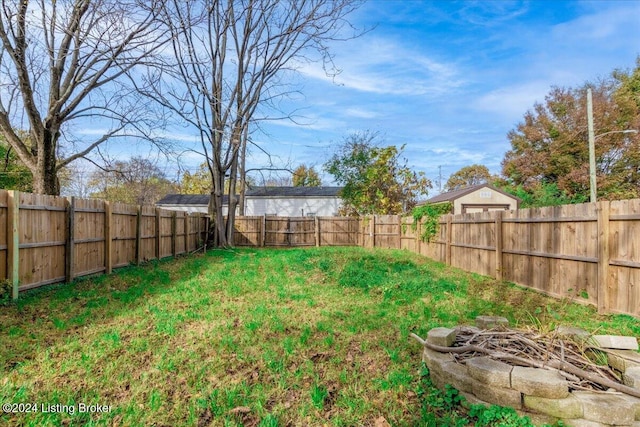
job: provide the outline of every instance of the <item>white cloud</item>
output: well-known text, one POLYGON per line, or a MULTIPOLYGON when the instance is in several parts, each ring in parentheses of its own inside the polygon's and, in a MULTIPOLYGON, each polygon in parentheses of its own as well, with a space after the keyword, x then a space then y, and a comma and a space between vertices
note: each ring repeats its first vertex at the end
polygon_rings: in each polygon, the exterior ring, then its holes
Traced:
POLYGON ((354 108, 347 108, 344 112, 345 115, 352 117, 368 119, 372 119, 380 116, 381 115, 377 112, 362 108, 352 107, 354 108))
POLYGON ((551 87, 550 83, 546 81, 531 81, 513 85, 500 87, 489 92, 477 99, 471 102, 471 106, 477 110, 488 114, 500 116, 506 119, 515 121, 523 116, 525 112, 533 108, 535 102, 542 102, 545 96, 549 91, 551 87))
MULTIPOLYGON (((351 42, 348 48, 336 54, 336 61, 343 71, 333 78, 333 82, 341 86, 363 92, 403 96, 437 95, 446 93, 461 86, 465 81, 460 77, 455 65, 438 61, 413 49, 393 41, 380 37, 366 36, 361 39, 351 42)), ((325 81, 331 81, 322 68, 318 64, 312 63, 301 66, 300 71, 308 77, 325 81)))

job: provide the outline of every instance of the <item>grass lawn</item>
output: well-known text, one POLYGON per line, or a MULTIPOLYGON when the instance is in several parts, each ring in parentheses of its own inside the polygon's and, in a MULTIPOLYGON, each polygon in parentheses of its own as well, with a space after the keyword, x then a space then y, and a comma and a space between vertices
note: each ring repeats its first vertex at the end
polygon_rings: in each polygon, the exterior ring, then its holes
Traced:
POLYGON ((410 331, 424 337, 431 327, 471 324, 478 314, 504 315, 515 325, 551 328, 558 324, 576 325, 592 331, 640 336, 640 322, 628 316, 598 316, 593 308, 547 298, 536 293, 454 269, 407 252, 345 248, 215 250, 200 255, 119 270, 114 275, 95 277, 24 294, 17 302, 0 308, 0 403, 35 403, 38 412, 11 414, 0 411, 0 425, 231 426, 371 425, 382 416, 393 426, 425 425, 443 416, 428 382, 420 373, 421 346, 409 337, 410 331), (108 413, 79 413, 80 404, 110 406, 108 413))

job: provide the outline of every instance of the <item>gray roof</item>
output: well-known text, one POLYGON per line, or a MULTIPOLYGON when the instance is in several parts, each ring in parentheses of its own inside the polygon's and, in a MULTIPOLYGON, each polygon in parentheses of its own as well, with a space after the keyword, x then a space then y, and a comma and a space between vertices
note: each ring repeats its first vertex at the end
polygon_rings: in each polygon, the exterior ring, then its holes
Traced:
MULTIPOLYGON (((251 189, 246 192, 246 196, 255 197, 284 197, 288 198, 293 197, 338 197, 343 187, 260 187, 251 189)), ((207 206, 210 198, 210 194, 198 195, 174 194, 168 194, 156 203, 156 205, 197 206, 207 206)), ((223 204, 228 204, 228 195, 223 195, 223 204)))
POLYGON ((482 188, 488 188, 492 190, 508 196, 516 200, 519 200, 519 198, 510 194, 491 185, 486 183, 482 183, 484 184, 480 184, 459 189, 440 194, 432 198, 425 201, 424 204, 430 204, 446 202, 450 202, 455 200, 470 193, 482 188))
MULTIPOLYGON (((207 206, 209 202, 210 196, 209 194, 200 195, 182 194, 168 194, 156 203, 156 205, 167 205, 190 206, 207 206)), ((223 198, 223 203, 228 203, 228 195, 223 198)))
POLYGON ((300 186, 296 187, 258 187, 250 189, 246 192, 246 196, 257 197, 334 197, 338 197, 343 187, 307 187, 300 186))

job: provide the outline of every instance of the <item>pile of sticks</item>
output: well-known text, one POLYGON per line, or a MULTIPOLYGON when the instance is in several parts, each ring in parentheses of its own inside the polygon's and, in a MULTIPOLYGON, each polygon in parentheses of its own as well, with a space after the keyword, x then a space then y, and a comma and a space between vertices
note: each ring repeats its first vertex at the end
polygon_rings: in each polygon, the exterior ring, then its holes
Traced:
POLYGON ((544 334, 533 331, 512 330, 504 328, 485 330, 461 326, 456 329, 456 339, 452 348, 433 345, 414 334, 410 334, 429 349, 440 352, 453 354, 456 361, 463 364, 467 359, 481 355, 516 366, 531 367, 554 370, 567 379, 570 390, 585 390, 599 392, 614 390, 640 398, 640 390, 623 385, 618 374, 606 365, 598 362, 606 361, 606 350, 592 347, 588 341, 581 342, 561 337, 554 333, 544 334))

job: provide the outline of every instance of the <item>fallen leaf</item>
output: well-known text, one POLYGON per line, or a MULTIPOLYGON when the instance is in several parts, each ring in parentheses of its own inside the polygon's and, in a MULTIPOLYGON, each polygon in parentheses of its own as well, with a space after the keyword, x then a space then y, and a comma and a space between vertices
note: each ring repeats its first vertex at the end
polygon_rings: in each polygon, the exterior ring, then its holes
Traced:
POLYGON ((244 406, 240 406, 235 408, 234 408, 229 411, 229 414, 246 414, 251 412, 251 409, 248 407, 244 406))

